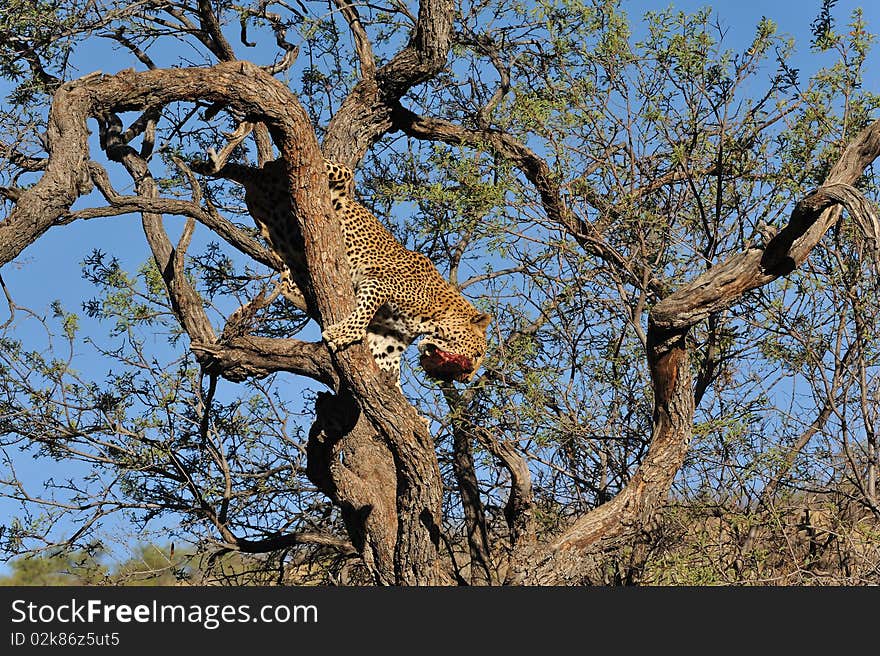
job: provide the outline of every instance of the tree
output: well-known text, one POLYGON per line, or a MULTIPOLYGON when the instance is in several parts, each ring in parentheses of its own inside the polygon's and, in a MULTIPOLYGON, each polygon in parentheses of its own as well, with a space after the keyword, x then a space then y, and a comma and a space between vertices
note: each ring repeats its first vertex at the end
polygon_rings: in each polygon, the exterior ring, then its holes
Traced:
POLYGON ((319 563, 331 581, 390 584, 634 582, 664 579, 650 566, 669 557, 670 497, 688 512, 715 506, 725 534, 715 576, 745 580, 767 577, 754 558, 784 488, 811 510, 806 490, 840 499, 834 538, 810 537, 807 555, 794 558, 799 573, 831 548, 848 555, 835 571, 848 581, 876 577, 878 511, 876 489, 876 216, 866 196, 875 193, 870 166, 880 150, 880 124, 870 120, 878 99, 861 87, 871 39, 859 11, 840 34, 827 1, 813 25, 813 54, 832 61, 805 82, 790 62, 792 45, 766 17, 745 49, 726 48, 723 25, 708 10, 689 15, 665 9, 632 24, 615 1, 456 4, 446 0, 374 5, 209 1, 11 2, 1 23, 3 74, 14 85, 4 117, 5 217, 0 235, 0 264, 9 265, 49 230, 76 231, 75 223, 137 214, 150 258, 134 275, 102 251, 84 252, 83 275, 98 289, 77 314, 56 303, 51 318, 24 308, 4 284, 11 314, 2 348, 3 436, 40 457, 92 468, 37 495, 10 468, 5 487, 25 513, 3 526, 9 552, 64 545, 97 550, 100 523, 113 513, 200 541, 201 551, 273 555, 272 562, 319 563), (381 375, 362 343, 332 354, 308 332, 346 317, 354 304, 338 223, 331 209, 321 155, 357 170, 356 190, 377 216, 408 215, 393 229, 401 242, 428 255, 475 303, 495 316, 491 354, 474 383, 430 384, 418 370, 404 370, 404 395, 381 375), (241 188, 203 172, 206 150, 226 144, 233 130, 233 160, 257 167, 282 166, 290 205, 290 232, 304 258, 273 252, 243 215, 241 188), (104 39, 135 68, 112 74, 73 74, 81 48, 104 39), (36 351, 15 327, 30 315, 69 350, 36 351), (114 365, 104 378, 77 372, 74 357, 86 343, 114 365), (311 381, 301 407, 282 391, 291 374, 311 381), (58 538, 49 525, 72 514, 78 528, 58 538), (82 333, 93 319, 110 329, 102 340, 82 333), (185 219, 172 241, 172 216, 185 219))

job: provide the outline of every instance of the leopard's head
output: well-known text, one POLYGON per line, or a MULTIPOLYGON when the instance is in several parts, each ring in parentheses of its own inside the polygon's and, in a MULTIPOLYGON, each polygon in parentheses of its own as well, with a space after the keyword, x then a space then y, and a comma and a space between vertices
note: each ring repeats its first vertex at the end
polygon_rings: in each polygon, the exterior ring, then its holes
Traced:
POLYGON ((445 317, 434 332, 425 337, 418 345, 421 366, 430 377, 445 381, 456 380, 460 382, 470 382, 483 361, 487 348, 486 330, 492 319, 490 315, 473 310, 467 313, 458 313, 445 317))

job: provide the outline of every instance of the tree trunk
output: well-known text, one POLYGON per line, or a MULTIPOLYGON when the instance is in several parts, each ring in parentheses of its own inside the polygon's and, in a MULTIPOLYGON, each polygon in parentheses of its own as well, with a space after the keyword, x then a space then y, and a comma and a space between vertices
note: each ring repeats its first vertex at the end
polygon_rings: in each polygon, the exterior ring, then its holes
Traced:
POLYGON ((516 582, 546 584, 604 581, 602 554, 622 544, 634 544, 653 527, 654 519, 665 501, 675 476, 682 466, 692 434, 694 401, 687 343, 689 329, 712 314, 729 307, 748 291, 766 285, 800 266, 825 233, 839 218, 841 205, 847 209, 869 238, 876 241, 879 236, 877 218, 872 208, 852 185, 880 152, 880 121, 875 121, 852 140, 828 175, 825 184, 797 204, 787 225, 763 247, 751 248, 710 269, 656 305, 649 316, 647 354, 653 384, 654 404, 652 440, 647 454, 629 483, 615 498, 581 517, 548 545, 538 547, 523 555, 514 564, 516 582))
MULTIPOLYGON (((50 111, 49 160, 41 180, 21 194, 0 232, 0 266, 10 261, 54 224, 63 222, 76 198, 90 190, 87 119, 116 112, 150 110, 175 101, 205 100, 230 106, 253 122, 266 122, 287 169, 292 213, 298 219, 290 234, 277 236, 288 242, 295 239, 305 256, 308 284, 304 290, 312 315, 322 323, 340 321, 355 307, 339 226, 331 207, 321 152, 305 112, 287 88, 258 67, 241 61, 203 68, 125 72, 112 76, 90 76, 60 87, 50 111)), ((335 401, 348 409, 343 417, 352 428, 343 439, 321 411, 310 441, 311 475, 340 505, 355 542, 361 545, 376 580, 383 583, 438 584, 450 581, 439 561, 442 486, 431 437, 422 421, 393 385, 383 378, 366 348, 358 343, 333 356, 342 396, 335 401)), ((161 264, 172 300, 184 292, 172 249, 157 232, 161 264)), ((192 327, 203 354, 214 346, 204 325, 183 322, 185 329, 192 327)), ((145 227, 153 231, 157 219, 145 214, 145 227)), ((289 259, 285 264, 293 271, 300 264, 289 259)))

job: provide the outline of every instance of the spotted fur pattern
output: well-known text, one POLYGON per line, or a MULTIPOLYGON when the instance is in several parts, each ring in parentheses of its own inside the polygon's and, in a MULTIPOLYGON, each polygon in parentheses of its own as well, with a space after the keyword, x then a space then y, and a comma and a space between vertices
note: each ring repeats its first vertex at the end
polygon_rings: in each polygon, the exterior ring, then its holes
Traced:
MULTIPOLYGON (((418 347, 423 352, 436 349, 465 356, 470 365, 454 376, 459 381, 469 381, 480 366, 486 351, 486 329, 492 317, 478 311, 442 277, 428 258, 403 247, 374 215, 352 198, 352 172, 347 168, 325 160, 333 206, 341 223, 345 247, 357 301, 355 310, 343 321, 326 327, 322 334, 331 350, 338 350, 365 338, 373 356, 381 369, 398 375, 402 353, 420 335, 426 335, 418 347)), ((245 198, 248 209, 273 249, 281 255, 294 248, 290 238, 286 175, 281 162, 276 160, 259 169, 227 164, 221 174, 245 186, 245 198)), ((302 253, 291 252, 293 261, 302 261, 302 253)))

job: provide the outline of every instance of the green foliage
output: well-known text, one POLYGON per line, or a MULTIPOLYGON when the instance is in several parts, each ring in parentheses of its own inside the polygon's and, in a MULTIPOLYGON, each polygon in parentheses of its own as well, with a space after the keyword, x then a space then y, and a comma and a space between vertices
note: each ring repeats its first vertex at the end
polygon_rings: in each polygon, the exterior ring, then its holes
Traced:
POLYGON ((13 560, 10 564, 11 574, 5 577, 0 577, 0 586, 47 586, 70 585, 93 585, 103 583, 108 573, 105 567, 99 563, 94 555, 81 552, 73 552, 41 557, 26 557, 13 560))
POLYGON ((175 549, 173 545, 163 546, 141 544, 131 547, 129 556, 116 561, 104 556, 78 552, 17 558, 10 562, 10 575, 0 578, 0 586, 133 585, 138 586, 215 585, 270 585, 277 582, 273 564, 234 554, 208 559, 189 550, 175 549))
POLYGON ((55 79, 63 74, 73 45, 69 36, 81 28, 85 12, 80 7, 72 7, 64 0, 8 0, 0 11, 0 76, 18 84, 7 97, 12 105, 25 107, 43 99, 54 91, 55 79))

